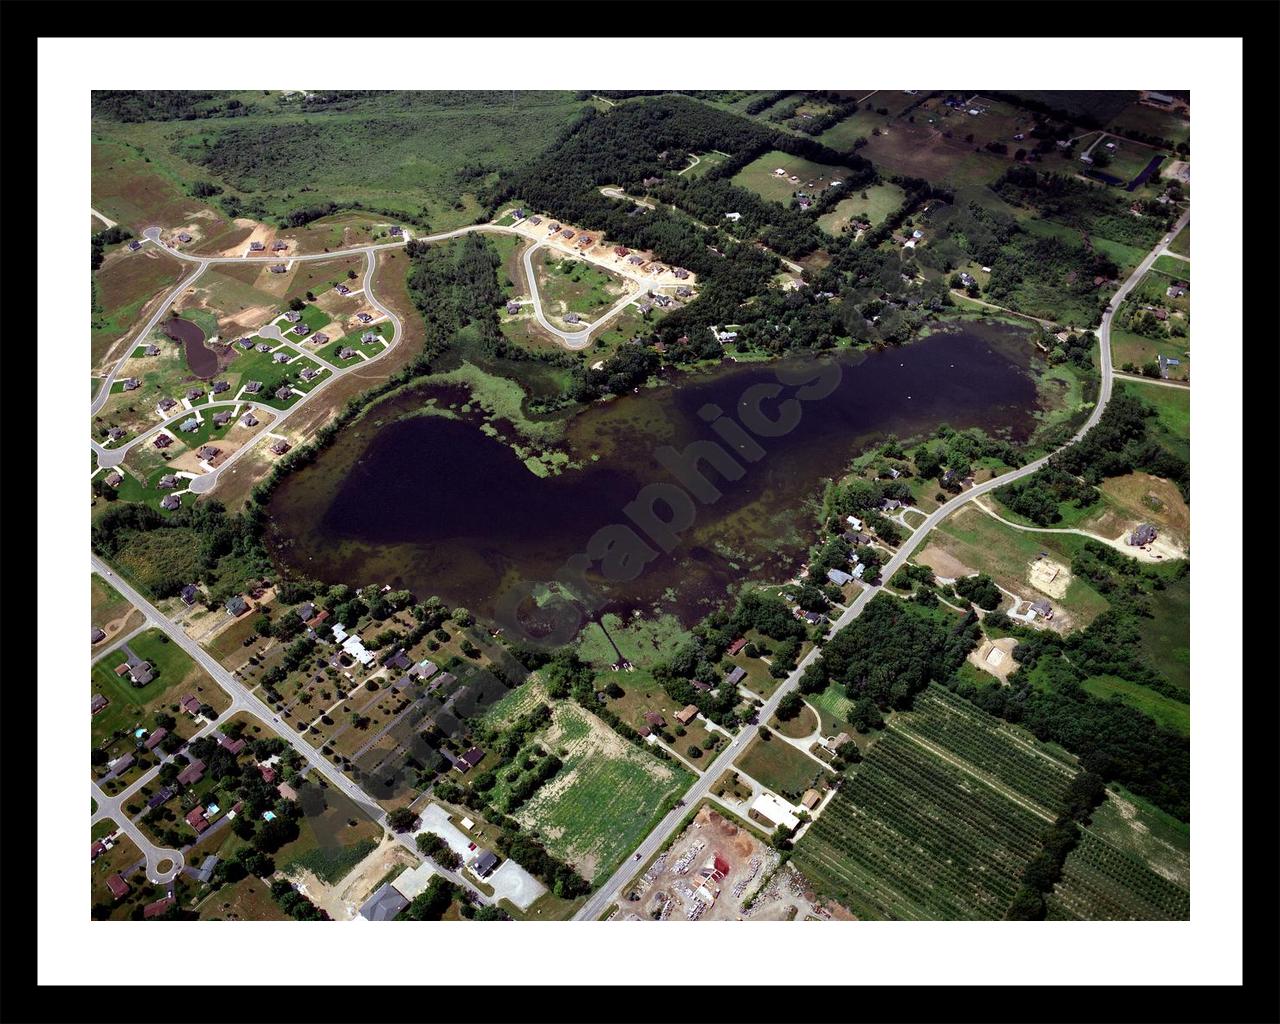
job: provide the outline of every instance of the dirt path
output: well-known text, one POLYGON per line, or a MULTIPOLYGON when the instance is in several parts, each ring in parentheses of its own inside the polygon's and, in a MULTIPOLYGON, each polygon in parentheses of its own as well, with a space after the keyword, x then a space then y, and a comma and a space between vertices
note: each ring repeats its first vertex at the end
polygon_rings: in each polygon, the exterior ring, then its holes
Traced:
POLYGON ((145 620, 141 612, 131 606, 125 614, 107 623, 101 627, 107 636, 95 646, 106 645, 111 638, 122 633, 126 633, 142 625, 145 620))
POLYGON ((1094 532, 1073 528, 1029 527, 1014 523, 1004 518, 980 500, 975 500, 974 505, 1004 525, 1024 532, 1047 533, 1067 533, 1086 537, 1108 546, 1139 561, 1154 562, 1187 558, 1187 554, 1180 546, 1173 543, 1162 534, 1152 543, 1141 547, 1128 544, 1123 533, 1118 538, 1108 538, 1094 532))
POLYGON ((91 212, 92 216, 103 222, 106 228, 111 228, 116 226, 116 222, 108 218, 102 213, 91 207, 91 212))

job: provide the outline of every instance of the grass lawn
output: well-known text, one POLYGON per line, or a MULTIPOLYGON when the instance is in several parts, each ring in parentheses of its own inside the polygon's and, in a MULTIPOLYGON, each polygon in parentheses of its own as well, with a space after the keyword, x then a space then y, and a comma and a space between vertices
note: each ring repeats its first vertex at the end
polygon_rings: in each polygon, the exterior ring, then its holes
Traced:
POLYGON ((128 612, 132 607, 131 603, 106 581, 95 573, 91 573, 91 620, 96 625, 101 625, 115 620, 128 612))
POLYGON ((539 291, 545 307, 552 313, 574 312, 589 319, 606 310, 618 300, 623 291, 621 279, 588 261, 565 256, 557 251, 544 250, 537 254, 535 269, 539 291))
MULTIPOLYGON (((965 508, 943 522, 930 539, 971 569, 989 573, 1002 586, 1025 597, 1045 596, 1029 584, 1029 566, 1041 550, 1047 551, 1053 560, 1065 566, 1070 566, 1073 553, 1088 539, 1078 535, 1020 531, 1006 526, 977 509, 965 508)), ((1108 607, 1106 599, 1088 583, 1077 578, 1071 580, 1063 597, 1049 599, 1053 605, 1069 613, 1076 627, 1082 627, 1108 607)))
POLYGON ((1186 256, 1190 257, 1190 234, 1191 228, 1189 222, 1174 239, 1168 247, 1170 251, 1186 256))
POLYGON ((795 802, 809 788, 825 789, 832 775, 822 765, 784 741, 775 737, 767 740, 758 735, 734 763, 734 767, 785 798, 795 802))
POLYGON ((799 714, 787 721, 780 721, 775 715, 769 723, 769 727, 785 736, 798 739, 806 737, 819 728, 819 716, 813 709, 805 705, 799 714))
POLYGON ((122 647, 118 647, 94 664, 91 671, 91 692, 103 694, 111 703, 92 718, 92 735, 95 745, 119 729, 130 729, 139 725, 152 726, 151 713, 176 702, 189 691, 216 709, 228 707, 229 700, 204 671, 196 665, 183 650, 158 629, 150 629, 138 635, 128 645, 135 655, 151 664, 154 677, 146 686, 136 687, 125 677, 116 676, 114 668, 126 659, 122 647))
POLYGON ((1135 101, 1117 113, 1107 126, 1109 130, 1122 134, 1128 130, 1165 139, 1175 144, 1189 140, 1189 120, 1176 111, 1159 109, 1135 101))
POLYGON ((1154 618, 1142 621, 1140 647, 1153 669, 1160 672, 1170 683, 1189 693, 1190 679, 1190 642, 1189 629, 1190 607, 1190 575, 1169 583, 1164 589, 1151 594, 1151 606, 1154 618))
POLYGON ((1153 265, 1153 269, 1175 278, 1189 280, 1191 264, 1187 261, 1178 259, 1172 256, 1165 254, 1158 257, 1153 265))
POLYGON ((1157 415, 1154 421, 1149 421, 1149 431, 1154 426, 1153 432, 1162 445, 1184 458, 1189 458, 1190 422, 1190 390, 1136 382, 1124 382, 1117 385, 1123 392, 1133 395, 1156 410, 1157 415))
POLYGON ((638 668, 650 668, 671 654, 678 645, 690 637, 674 616, 664 615, 656 619, 633 617, 626 623, 611 612, 603 617, 604 630, 598 622, 590 622, 578 637, 579 655, 598 669, 605 668, 617 661, 614 645, 630 663, 638 668))
POLYGON ((844 685, 832 683, 821 693, 804 695, 806 702, 818 712, 823 736, 832 737, 843 731, 851 731, 847 720, 854 703, 847 697, 844 685))
POLYGON ((622 739, 606 725, 573 704, 564 701, 556 706, 551 724, 540 735, 543 744, 565 762, 559 773, 541 788, 514 816, 525 826, 541 834, 551 852, 572 864, 595 885, 601 884, 660 819, 677 796, 692 783, 692 776, 677 764, 660 761, 622 739))
POLYGON ((753 191, 766 200, 787 204, 797 190, 803 190, 812 195, 819 194, 834 180, 847 180, 853 173, 846 167, 818 163, 777 151, 770 151, 744 167, 731 179, 733 184, 753 191), (787 173, 781 177, 773 172, 782 167, 787 173), (798 178, 797 183, 790 180, 792 174, 798 178))
POLYGON ((838 236, 852 219, 867 219, 874 227, 882 223, 887 217, 901 206, 905 194, 899 186, 889 183, 871 186, 841 201, 833 208, 818 218, 819 227, 833 236, 838 236), (868 198, 862 199, 863 193, 868 198))
MULTIPOLYGON (((322 328, 331 322, 331 315, 315 305, 309 303, 300 311, 301 321, 313 332, 322 328)), ((295 326, 282 315, 274 321, 283 334, 287 334, 295 326)))
POLYGON ((1189 339, 1151 338, 1116 329, 1111 332, 1112 358, 1115 365, 1122 368, 1127 364, 1139 367, 1156 360, 1159 354, 1180 360, 1180 365, 1168 367, 1169 380, 1185 380, 1190 373, 1189 339))
POLYGON ((269 884, 254 876, 248 876, 235 883, 223 887, 205 900, 199 907, 198 916, 201 921, 288 921, 293 920, 279 906, 271 895, 269 884))

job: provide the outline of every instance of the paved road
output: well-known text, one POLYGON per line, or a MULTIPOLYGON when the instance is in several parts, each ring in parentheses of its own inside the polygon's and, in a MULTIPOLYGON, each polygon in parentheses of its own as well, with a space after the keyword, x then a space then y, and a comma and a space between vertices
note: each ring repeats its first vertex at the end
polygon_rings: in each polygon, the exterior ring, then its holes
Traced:
MULTIPOLYGON (((1110 336, 1112 319, 1122 300, 1139 282, 1169 242, 1191 218, 1188 211, 1147 256, 1118 290, 1104 315, 1099 329, 1101 385, 1097 404, 1085 423, 1068 444, 1075 443, 1096 425, 1111 397, 1112 379, 1110 336)), ((1011 472, 976 485, 937 508, 904 542, 882 570, 882 579, 888 580, 902 567, 930 532, 947 517, 978 497, 1015 480, 1029 476, 1048 462, 1048 455, 1011 472)), ((629 858, 574 916, 574 920, 596 920, 619 895, 619 891, 635 873, 636 867, 658 851, 688 811, 678 807, 669 813, 636 849, 640 856, 629 858)), ((759 725, 745 727, 685 793, 684 802, 689 808, 706 795, 714 783, 757 733, 759 725)), ((784 696, 796 688, 804 671, 822 652, 815 646, 758 712, 758 722, 767 722, 784 696)), ((876 587, 867 587, 832 624, 830 636, 842 629, 859 616, 878 591, 876 587)))
MULTIPOLYGON (((224 720, 236 710, 248 711, 270 728, 279 725, 275 712, 224 668, 178 625, 166 617, 145 598, 96 556, 91 555, 91 569, 109 582, 156 626, 164 632, 177 644, 232 697, 233 706, 219 718, 224 720)), ((381 807, 316 749, 285 725, 274 730, 301 755, 305 761, 335 789, 347 796, 371 818, 388 830, 386 816, 381 807)), ((433 869, 454 883, 471 891, 481 903, 488 904, 493 901, 461 875, 432 862, 433 869)), ((411 836, 395 834, 396 839, 417 857, 422 858, 411 836)), ((95 796, 99 803, 99 813, 95 818, 101 815, 104 800, 95 796)), ((141 785, 141 780, 126 793, 141 785)), ((117 818, 122 827, 126 823, 117 818)))

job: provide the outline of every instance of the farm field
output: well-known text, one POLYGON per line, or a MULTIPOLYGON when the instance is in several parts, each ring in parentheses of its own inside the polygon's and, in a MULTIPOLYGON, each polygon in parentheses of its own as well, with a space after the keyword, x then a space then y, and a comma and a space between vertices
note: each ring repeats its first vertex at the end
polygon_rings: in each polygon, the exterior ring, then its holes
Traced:
POLYGON ((1114 846, 1087 829, 1079 843, 1068 855, 1063 868, 1063 877, 1046 899, 1049 920, 1188 920, 1190 907, 1189 892, 1158 874, 1137 857, 1114 846))
POLYGON ((818 163, 775 150, 765 154, 743 168, 731 179, 732 183, 755 192, 766 200, 787 204, 796 190, 805 190, 812 194, 819 193, 834 180, 847 180, 853 173, 846 167, 818 163), (779 167, 788 173, 780 177, 773 172, 779 167), (798 178, 798 182, 789 181, 792 174, 798 178))
POLYGON ((825 809, 796 845, 794 863, 819 892, 840 901, 861 919, 922 920, 1002 919, 1019 885, 1020 873, 1040 849, 1040 836, 1049 822, 985 784, 968 772, 892 730, 881 737, 861 764, 852 770, 825 809))
POLYGON ((1190 248, 1190 237, 1191 227, 1189 223, 1174 239, 1168 247, 1170 251, 1189 257, 1191 255, 1190 248))
POLYGON ((805 701, 819 713, 820 727, 825 737, 833 737, 844 731, 849 732, 848 717, 854 703, 848 698, 843 685, 830 682, 825 690, 819 693, 805 695, 805 701))
POLYGON ((916 697, 914 710, 896 715, 891 728, 903 730, 964 761, 988 780, 991 785, 1008 789, 1049 815, 1057 815, 1077 770, 1060 759, 1028 734, 1020 734, 1011 727, 935 684, 916 697))
POLYGON ((625 741, 599 720, 569 702, 557 704, 549 727, 539 736, 546 748, 561 757, 564 767, 514 815, 523 826, 537 831, 545 840, 549 851, 570 863, 595 886, 601 884, 660 819, 672 801, 692 783, 693 775, 675 764, 661 761, 625 741))
POLYGON ((1190 889, 1190 827, 1141 798, 1118 786, 1108 788, 1106 800, 1092 813, 1089 830, 1112 845, 1141 859, 1158 874, 1184 889, 1190 889))
POLYGON ((821 764, 778 737, 765 738, 761 735, 754 739, 736 760, 733 767, 785 798, 795 802, 810 787, 825 789, 834 775, 821 764))
POLYGON ((1165 139, 1175 145, 1189 141, 1189 120, 1175 111, 1161 110, 1139 102, 1134 102, 1115 113, 1107 126, 1108 130, 1123 134, 1127 131, 1139 132, 1165 139))
POLYGON ((964 142, 961 138, 946 138, 936 126, 925 123, 926 119, 917 110, 915 123, 897 122, 886 132, 868 139, 868 145, 858 152, 870 160, 882 171, 916 177, 957 187, 989 184, 1003 172, 1010 160, 984 151, 975 153, 973 144, 964 142))
POLYGON ((1145 404, 1156 410, 1157 417, 1149 423, 1149 427, 1163 446, 1184 458, 1189 458, 1190 424, 1190 390, 1131 382, 1117 383, 1117 389, 1138 398, 1145 404))

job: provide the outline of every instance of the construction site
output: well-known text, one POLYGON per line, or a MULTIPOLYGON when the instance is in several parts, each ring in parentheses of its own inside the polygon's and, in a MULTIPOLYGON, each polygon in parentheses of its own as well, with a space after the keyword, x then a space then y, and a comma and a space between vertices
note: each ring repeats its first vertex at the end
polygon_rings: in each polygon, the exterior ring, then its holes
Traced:
POLYGON ((774 920, 830 920, 834 913, 818 905, 801 876, 788 865, 779 868, 780 855, 751 832, 723 816, 707 802, 669 849, 659 854, 625 891, 611 920, 774 920))

